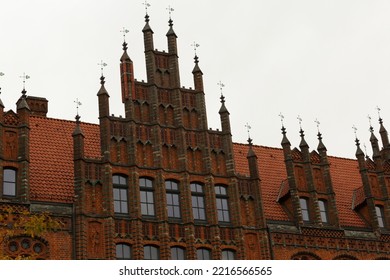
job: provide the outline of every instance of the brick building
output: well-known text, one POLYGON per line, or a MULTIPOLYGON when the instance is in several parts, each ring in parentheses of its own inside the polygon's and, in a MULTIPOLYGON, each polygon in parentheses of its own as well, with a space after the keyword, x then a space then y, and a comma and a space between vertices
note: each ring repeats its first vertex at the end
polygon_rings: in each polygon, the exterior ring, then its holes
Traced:
MULTIPOLYGON (((222 95, 220 110, 221 130, 208 130, 202 74, 197 55, 193 70, 194 88, 183 88, 180 83, 177 40, 171 19, 167 35, 168 52, 154 50, 153 33, 147 14, 143 30, 147 81, 136 81, 133 64, 124 42, 120 65, 122 99, 125 109, 125 117, 110 116, 110 97, 104 86, 105 78, 101 77, 97 98, 99 110, 99 124, 82 123, 78 115, 75 122, 47 117, 48 101, 44 98, 30 96, 23 90, 15 111, 4 111, 4 105, 0 102, 0 177, 1 211, 12 209, 16 216, 22 209, 34 213, 46 211, 64 224, 60 230, 33 237, 22 234, 3 238, 0 249, 8 256, 28 255, 44 259, 386 259, 390 257, 390 207, 389 203, 390 181, 390 144, 383 120, 379 120, 382 149, 371 128, 372 159, 364 155, 357 140, 356 160, 328 156, 326 148, 319 132, 317 150, 310 151, 301 128, 301 141, 298 148, 292 148, 287 136, 286 128, 282 126, 281 149, 253 145, 250 138, 248 144, 233 143, 229 112, 222 95)), ((11 216, 3 231, 13 223, 11 216)))

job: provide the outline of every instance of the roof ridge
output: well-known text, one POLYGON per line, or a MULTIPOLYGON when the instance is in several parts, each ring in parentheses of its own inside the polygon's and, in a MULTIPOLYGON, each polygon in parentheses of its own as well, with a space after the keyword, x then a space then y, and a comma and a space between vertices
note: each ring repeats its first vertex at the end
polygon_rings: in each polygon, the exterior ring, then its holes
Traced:
MULTIPOLYGON (((77 121, 73 120, 61 119, 57 118, 41 116, 35 115, 31 115, 30 118, 44 119, 49 120, 61 122, 71 123, 75 123, 77 121)), ((84 122, 82 121, 79 123, 83 124, 95 126, 99 126, 100 125, 96 123, 84 122)))

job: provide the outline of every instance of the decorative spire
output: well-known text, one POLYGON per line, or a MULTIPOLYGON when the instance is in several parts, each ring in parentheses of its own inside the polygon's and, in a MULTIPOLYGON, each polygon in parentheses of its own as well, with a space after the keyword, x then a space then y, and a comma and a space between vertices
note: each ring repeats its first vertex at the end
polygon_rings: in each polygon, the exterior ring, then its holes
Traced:
POLYGON ((126 37, 126 33, 127 33, 130 31, 124 27, 123 27, 121 31, 119 32, 123 33, 123 42, 122 47, 123 45, 123 50, 126 51, 127 49, 126 37))
MULTIPOLYGON (((370 126, 369 130, 371 134, 370 139, 371 144, 373 152, 373 159, 374 159, 380 156, 380 153, 378 144, 378 140, 374 134, 374 130, 372 126, 371 119, 370 115, 368 115, 369 122, 370 126)), ((367 151, 366 152, 366 158, 368 158, 367 151)))
POLYGON ((25 74, 24 72, 23 75, 18 77, 22 78, 23 82, 23 87, 22 94, 24 98, 26 96, 26 92, 27 92, 25 89, 25 84, 26 80, 30 78, 30 76, 25 74))
MULTIPOLYGON (((6 75, 2 72, 0 72, 0 77, 6 75)), ((1 93, 1 86, 0 88, 0 95, 1 93)))
POLYGON ((302 119, 299 114, 297 117, 297 118, 299 122, 300 129, 299 133, 300 132, 301 141, 300 143, 300 147, 308 147, 308 145, 306 141, 305 140, 304 135, 305 137, 304 132, 304 130, 302 128, 302 119))
POLYGON ((149 23, 147 22, 149 22, 148 7, 152 6, 145 0, 144 3, 142 3, 145 7, 145 22, 149 23))
POLYGON ((76 120, 77 122, 80 118, 79 113, 79 108, 82 104, 78 99, 77 97, 76 100, 74 102, 76 105, 76 120))
POLYGON ((282 126, 281 130, 282 130, 283 137, 282 142, 281 141, 282 146, 286 145, 290 146, 291 145, 286 135, 286 129, 284 125, 284 118, 285 118, 283 114, 281 112, 279 115, 281 122, 282 126))
POLYGON ((100 66, 101 72, 101 77, 104 77, 103 72, 104 67, 108 66, 107 65, 105 62, 104 63, 102 59, 100 63, 97 64, 100 66))
POLYGON ((249 145, 252 145, 252 140, 250 136, 250 133, 251 127, 247 122, 245 126, 246 127, 248 136, 248 141, 249 145))
POLYGON ((360 142, 357 136, 357 129, 355 125, 354 124, 352 128, 354 131, 355 137, 355 141, 357 148, 355 155, 358 157, 360 156, 364 156, 364 154, 360 147, 360 142))
POLYGON ((317 126, 317 130, 318 132, 317 134, 319 142, 317 149, 317 150, 321 151, 319 150, 325 150, 326 152, 326 148, 322 141, 322 133, 321 135, 319 127, 320 123, 317 118, 314 122, 315 122, 317 126))
POLYGON ((167 36, 171 35, 175 35, 173 36, 177 37, 173 29, 173 21, 171 17, 171 13, 175 10, 170 6, 167 7, 169 8, 165 8, 169 11, 169 19, 168 24, 169 22, 169 28, 170 26, 168 33, 166 34, 167 36))
POLYGON ((198 59, 197 52, 196 52, 198 47, 200 46, 199 44, 194 41, 193 44, 190 45, 193 46, 194 50, 194 54, 195 54, 194 58, 195 64, 198 64, 199 60, 198 59))

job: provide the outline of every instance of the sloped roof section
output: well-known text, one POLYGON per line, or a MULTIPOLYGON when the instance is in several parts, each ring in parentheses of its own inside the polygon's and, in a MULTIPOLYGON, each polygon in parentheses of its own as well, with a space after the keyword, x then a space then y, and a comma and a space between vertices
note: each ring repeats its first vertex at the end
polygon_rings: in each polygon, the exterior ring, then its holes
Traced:
MULTIPOLYGON (((266 220, 287 221, 288 217, 280 205, 277 200, 282 182, 287 178, 286 170, 284 161, 283 150, 280 148, 275 148, 253 145, 253 149, 258 157, 259 172, 261 180, 263 202, 266 220)), ((330 168, 333 185, 334 190, 336 194, 336 202, 339 214, 340 224, 344 227, 365 227, 364 223, 352 209, 352 200, 354 191, 362 185, 357 160, 329 156, 330 168)), ((244 175, 249 176, 249 170, 246 157, 249 147, 245 144, 234 143, 233 147, 234 151, 235 165, 237 173, 244 175)))
MULTIPOLYGON (((62 120, 36 116, 30 116, 30 196, 32 200, 69 203, 73 202, 74 194, 73 151, 73 144, 72 133, 75 127, 75 121, 62 120)), ((99 126, 95 124, 81 123, 81 128, 85 137, 85 157, 100 158, 100 141, 99 126)))

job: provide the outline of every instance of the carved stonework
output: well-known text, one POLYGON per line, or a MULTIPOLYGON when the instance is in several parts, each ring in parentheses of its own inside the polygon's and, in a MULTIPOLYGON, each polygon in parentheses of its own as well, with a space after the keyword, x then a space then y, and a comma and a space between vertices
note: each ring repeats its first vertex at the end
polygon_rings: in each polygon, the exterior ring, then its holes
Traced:
POLYGON ((12 131, 6 131, 4 135, 4 144, 5 142, 4 150, 5 158, 10 159, 16 159, 17 157, 17 133, 16 133, 12 131))
POLYGON ((245 235, 245 242, 246 246, 247 258, 249 260, 257 260, 261 258, 259 249, 260 247, 257 236, 256 234, 248 233, 246 234, 245 235))
POLYGON ((103 258, 103 247, 102 224, 97 222, 90 222, 88 228, 88 258, 91 259, 98 259, 103 258))

